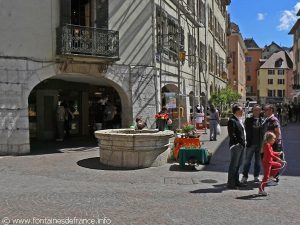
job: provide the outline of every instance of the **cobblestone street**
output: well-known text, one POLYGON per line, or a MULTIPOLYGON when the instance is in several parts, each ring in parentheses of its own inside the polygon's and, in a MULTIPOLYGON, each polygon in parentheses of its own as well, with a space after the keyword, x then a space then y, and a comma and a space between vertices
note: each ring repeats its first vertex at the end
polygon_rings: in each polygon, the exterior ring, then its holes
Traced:
POLYGON ((229 156, 226 127, 223 127, 222 135, 217 142, 209 142, 207 133, 201 136, 204 145, 214 152, 211 163, 207 166, 199 166, 194 170, 190 168, 181 169, 176 163, 154 168, 134 170, 110 170, 98 164, 98 151, 96 147, 91 146, 84 148, 65 148, 61 151, 47 154, 39 154, 15 157, 8 156, 0 158, 0 177, 1 181, 0 196, 0 214, 3 224, 20 224, 13 219, 31 219, 31 225, 35 217, 35 224, 43 224, 42 218, 57 219, 75 218, 82 219, 95 219, 95 224, 107 224, 126 225, 133 224, 140 225, 147 224, 152 225, 173 224, 229 224, 286 225, 299 224, 300 198, 299 178, 300 172, 299 156, 300 134, 300 123, 289 125, 283 128, 284 141, 288 163, 288 167, 282 177, 278 186, 266 188, 270 195, 266 197, 256 197, 257 189, 256 185, 250 182, 246 188, 239 190, 226 190, 226 185, 229 156))

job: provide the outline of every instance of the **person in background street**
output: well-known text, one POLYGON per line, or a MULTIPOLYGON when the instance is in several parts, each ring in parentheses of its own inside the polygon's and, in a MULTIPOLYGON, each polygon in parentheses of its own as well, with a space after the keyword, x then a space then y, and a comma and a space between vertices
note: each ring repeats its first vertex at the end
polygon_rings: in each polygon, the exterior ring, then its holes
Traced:
POLYGON ((219 113, 217 109, 216 109, 214 105, 211 105, 210 108, 209 122, 210 132, 210 141, 216 141, 217 139, 217 126, 219 123, 219 113))
POLYGON ((291 123, 293 118, 293 109, 291 104, 292 103, 288 104, 288 122, 291 123))
POLYGON ((117 114, 117 110, 115 106, 112 104, 111 100, 108 100, 107 103, 106 107, 105 105, 104 115, 105 129, 112 129, 113 127, 113 120, 116 114, 117 114))
POLYGON ((203 110, 204 110, 203 106, 202 106, 198 104, 196 107, 195 120, 196 125, 196 129, 202 129, 203 127, 204 114, 203 110))
POLYGON ((275 175, 279 173, 280 168, 282 168, 282 164, 285 163, 278 157, 283 153, 281 152, 274 152, 272 146, 275 142, 276 138, 275 134, 271 132, 266 132, 264 138, 262 150, 263 150, 263 156, 262 163, 264 170, 264 176, 260 185, 259 190, 259 195, 267 196, 267 194, 264 190, 265 187, 270 177, 274 177, 275 175), (275 159, 276 161, 273 160, 275 159))
POLYGON ((244 148, 245 150, 246 140, 246 134, 244 126, 242 120, 243 114, 243 110, 242 106, 238 104, 234 104, 232 108, 232 110, 233 116, 229 119, 228 124, 229 145, 230 149, 231 155, 230 163, 228 173, 228 178, 227 187, 230 189, 237 189, 235 188, 246 186, 240 182, 239 179, 239 169, 242 163, 244 148))
POLYGON ((74 116, 68 105, 69 104, 65 104, 65 113, 64 128, 66 135, 65 137, 68 138, 70 137, 71 124, 74 117, 74 116))
POLYGON ((65 115, 66 110, 65 112, 65 110, 64 103, 60 103, 62 104, 58 105, 56 113, 57 129, 57 137, 56 141, 63 141, 64 137, 64 131, 65 115))
POLYGON ((243 176, 241 181, 242 183, 246 183, 248 178, 249 168, 250 170, 251 162, 254 154, 254 182, 259 182, 260 166, 260 155, 261 145, 263 138, 263 133, 262 129, 263 119, 260 115, 261 113, 261 109, 260 105, 257 104, 253 106, 252 111, 253 115, 245 120, 246 140, 247 140, 245 161, 243 169, 243 176))
POLYGON ((104 110, 104 106, 102 104, 98 103, 97 104, 95 110, 95 116, 94 114, 95 120, 95 125, 96 130, 101 130, 103 127, 104 110))
POLYGON ((115 110, 116 108, 116 112, 114 117, 112 121, 112 125, 113 129, 117 129, 121 128, 121 120, 122 122, 121 117, 121 110, 116 107, 115 110))

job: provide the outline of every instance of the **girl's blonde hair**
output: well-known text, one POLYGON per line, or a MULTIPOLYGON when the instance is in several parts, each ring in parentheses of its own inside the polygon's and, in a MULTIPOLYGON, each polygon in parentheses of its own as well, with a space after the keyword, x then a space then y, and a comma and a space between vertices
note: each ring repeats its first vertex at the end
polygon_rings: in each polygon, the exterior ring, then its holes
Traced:
POLYGON ((264 149, 265 144, 272 140, 274 137, 276 140, 276 136, 273 132, 269 132, 269 131, 265 133, 263 141, 262 146, 261 152, 263 152, 263 147, 264 149))

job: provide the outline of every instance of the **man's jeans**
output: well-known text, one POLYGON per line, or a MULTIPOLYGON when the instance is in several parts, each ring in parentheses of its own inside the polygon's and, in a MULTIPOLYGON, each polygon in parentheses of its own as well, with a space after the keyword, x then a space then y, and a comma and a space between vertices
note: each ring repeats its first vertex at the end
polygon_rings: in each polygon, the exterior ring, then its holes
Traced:
POLYGON ((242 145, 238 144, 231 148, 231 159, 228 172, 228 186, 236 186, 239 182, 239 169, 242 163, 244 148, 242 145))
POLYGON ((247 147, 246 152, 245 161, 243 169, 243 176, 246 178, 248 178, 249 168, 250 170, 251 162, 254 154, 254 173, 254 177, 258 177, 260 172, 260 149, 258 145, 252 145, 249 147, 247 147))

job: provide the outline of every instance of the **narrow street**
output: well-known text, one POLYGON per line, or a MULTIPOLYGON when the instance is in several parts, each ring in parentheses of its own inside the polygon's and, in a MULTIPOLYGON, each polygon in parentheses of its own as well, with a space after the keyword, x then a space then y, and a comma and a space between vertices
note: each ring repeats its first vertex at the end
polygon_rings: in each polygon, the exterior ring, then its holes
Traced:
MULTIPOLYGON (((4 224, 9 220, 11 224, 20 224, 16 219, 29 219, 32 224, 45 224, 42 219, 65 219, 69 218, 88 219, 95 219, 94 224, 134 224, 138 225, 149 224, 213 224, 245 224, 286 225, 299 224, 300 218, 299 213, 300 189, 299 185, 300 177, 299 151, 300 141, 300 124, 296 123, 283 128, 283 134, 286 156, 288 166, 283 175, 278 186, 266 188, 270 196, 264 197, 256 197, 257 185, 251 182, 252 174, 248 186, 240 190, 227 190, 226 185, 229 156, 226 127, 222 127, 222 135, 217 142, 208 142, 208 135, 200 136, 205 145, 215 153, 209 166, 198 166, 195 171, 190 168, 181 169, 177 164, 170 164, 160 167, 135 170, 109 170, 99 164, 98 151, 95 147, 91 147, 83 149, 65 149, 59 152, 15 157, 10 156, 0 157, 0 178, 1 182, 0 195, 0 213, 1 219, 5 219, 4 224)), ((86 224, 91 224, 89 220, 86 224)))

